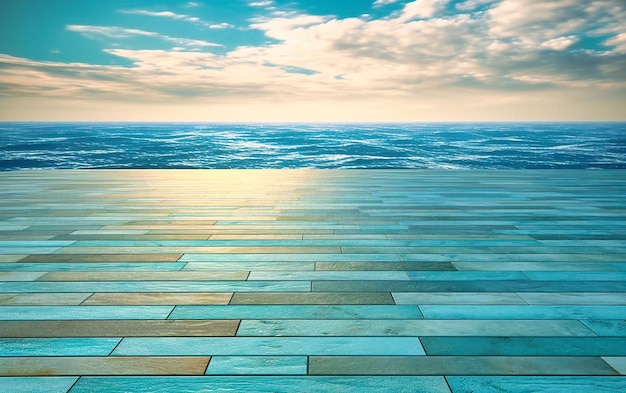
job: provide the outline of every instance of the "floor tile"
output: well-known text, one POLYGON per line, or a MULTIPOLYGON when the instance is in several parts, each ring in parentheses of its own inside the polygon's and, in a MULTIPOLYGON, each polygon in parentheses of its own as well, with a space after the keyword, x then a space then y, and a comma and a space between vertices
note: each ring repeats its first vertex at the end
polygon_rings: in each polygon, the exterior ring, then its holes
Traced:
POLYGON ((82 303, 84 305, 164 305, 207 304, 228 304, 232 296, 232 293, 169 293, 157 292, 155 293, 96 293, 91 296, 82 303))
POLYGON ((59 320, 106 319, 165 319, 169 315, 174 306, 68 306, 0 306, 0 320, 59 320))
POLYGON ((366 356, 310 356, 309 361, 309 374, 314 375, 442 375, 450 376, 455 375, 617 375, 614 369, 598 357, 529 357, 451 356, 394 357, 366 356))
POLYGON ((601 377, 575 376, 553 377, 529 376, 520 377, 476 376, 451 376, 446 378, 453 393, 464 393, 468 392, 483 393, 497 393, 501 392, 518 393, 551 392, 549 393, 570 393, 575 391, 601 393, 614 393, 626 389, 626 379, 619 377, 601 377))
POLYGON ((204 338, 197 337, 189 338, 163 337, 165 338, 124 338, 112 354, 116 356, 258 356, 270 355, 283 356, 329 355, 382 355, 386 354, 409 355, 418 355, 423 354, 423 349, 418 339, 413 337, 266 337, 254 337, 204 338))
POLYGON ((621 374, 626 376, 626 356, 621 355, 623 356, 619 357, 611 357, 603 356, 602 359, 606 362, 613 368, 621 374))
POLYGON ((74 384, 78 379, 78 377, 0 377, 0 391, 5 392, 17 392, 40 393, 66 393, 74 384))
POLYGON ((395 292, 391 294, 397 304, 403 304, 426 305, 435 304, 439 305, 450 304, 465 304, 469 305, 484 304, 527 304, 519 294, 505 292, 501 293, 461 292, 395 292))
POLYGON ((241 304, 308 304, 312 305, 319 304, 335 305, 340 304, 367 304, 372 305, 395 304, 393 299, 390 293, 380 292, 339 292, 325 293, 321 292, 295 293, 255 293, 235 292, 230 303, 231 305, 241 304))
POLYGON ((0 357, 0 375, 7 376, 50 376, 81 375, 201 375, 205 372, 210 358, 188 357, 63 357, 0 357))
POLYGON ((209 366, 206 371, 206 375, 307 375, 307 356, 294 357, 282 356, 217 356, 212 358, 209 366))
POLYGON ((105 391, 112 393, 135 392, 139 393, 182 392, 188 393, 202 391, 226 391, 231 390, 258 393, 274 392, 279 393, 289 393, 295 390, 310 392, 328 392, 335 391, 360 393, 387 392, 408 393, 418 391, 424 393, 451 393, 443 377, 414 377, 392 376, 345 377, 308 377, 266 376, 218 377, 213 377, 116 377, 88 377, 82 378, 71 388, 70 393, 88 393, 105 391))
POLYGON ((430 319, 507 319, 511 320, 520 319, 626 319, 626 306, 599 305, 601 306, 578 305, 574 306, 558 305, 551 306, 537 305, 518 306, 510 305, 503 306, 497 305, 482 305, 478 306, 470 305, 461 306, 449 305, 425 305, 420 307, 425 318, 430 319))
POLYGON ((120 341, 120 338, 0 338, 0 357, 28 356, 32 357, 43 356, 108 356, 120 341))
POLYGON ((72 319, 67 320, 5 321, 0 321, 0 337, 60 337, 158 337, 227 336, 234 336, 241 321, 235 320, 152 320, 148 319, 136 320, 78 320, 72 319))

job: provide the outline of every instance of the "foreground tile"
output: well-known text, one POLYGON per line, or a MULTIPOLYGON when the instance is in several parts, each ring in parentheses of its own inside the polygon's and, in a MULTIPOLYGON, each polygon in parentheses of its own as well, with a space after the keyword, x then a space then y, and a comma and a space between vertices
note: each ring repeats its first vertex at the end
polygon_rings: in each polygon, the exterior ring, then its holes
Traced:
POLYGON ((428 355, 438 356, 445 355, 502 356, 626 356, 626 338, 617 337, 506 337, 421 337, 421 341, 428 355))
POLYGON ((73 386, 69 393, 93 393, 98 392, 121 393, 133 392, 138 393, 166 393, 173 392, 188 393, 204 391, 233 391, 255 393, 290 393, 295 391, 310 392, 335 392, 358 393, 391 392, 406 393, 418 391, 422 393, 450 393, 444 378, 440 377, 369 376, 365 377, 284 377, 261 376, 251 377, 214 377, 206 376, 201 377, 83 377, 73 386))
POLYGON ((424 356, 420 357, 408 356, 403 357, 393 356, 311 356, 309 360, 309 374, 314 375, 444 375, 594 375, 617 375, 616 371, 598 357, 507 357, 485 356, 424 356))
POLYGON ((96 375, 203 375, 211 358, 203 357, 87 357, 0 357, 0 376, 33 376, 96 375))
POLYGON ((223 320, 217 321, 205 320, 199 321, 187 320, 145 320, 66 320, 16 321, 0 321, 0 337, 132 337, 203 336, 234 336, 239 324, 239 320, 223 320))
POLYGON ((626 358, 625 356, 617 357, 604 357, 603 355, 602 359, 621 374, 626 376, 626 358))
POLYGON ((166 319, 174 306, 22 306, 0 306, 0 320, 60 320, 110 319, 166 319))
POLYGON ((401 292, 395 292, 391 294, 397 304, 406 304, 421 305, 436 304, 440 305, 449 304, 465 304, 469 305, 474 304, 527 304, 518 294, 505 292, 500 293, 494 292, 401 292))
POLYGON ((166 337, 160 338, 141 338, 124 338, 112 355, 117 356, 216 356, 220 355, 231 356, 262 356, 267 355, 294 356, 317 355, 383 355, 387 354, 402 355, 424 355, 423 349, 418 339, 413 337, 406 338, 402 337, 251 337, 179 338, 166 337))
POLYGON ((312 319, 316 320, 324 319, 423 319, 417 306, 375 305, 257 305, 230 305, 226 306, 177 306, 171 314, 168 319, 312 319))
POLYGON ((387 304, 391 305, 395 304, 393 299, 390 293, 380 292, 336 292, 326 293, 318 292, 296 293, 255 293, 235 292, 230 304, 309 304, 313 305, 326 304, 367 304, 371 305, 380 304, 387 304))
POLYGON ((306 375, 307 371, 307 356, 301 356, 297 357, 279 356, 217 356, 212 358, 209 366, 206 371, 206 375, 306 375))
POLYGON ((39 277, 37 281, 192 281, 205 280, 209 281, 228 280, 246 280, 248 276, 248 271, 232 272, 223 271, 215 272, 194 272, 182 271, 170 272, 166 271, 150 272, 127 271, 121 272, 104 272, 52 272, 39 277))
POLYGON ((83 305, 168 305, 191 304, 228 304, 232 296, 232 293, 137 293, 125 293, 95 293, 84 302, 83 305))
POLYGON ((590 328, 593 332, 600 336, 619 336, 623 337, 626 336, 626 319, 610 320, 593 320, 586 320, 580 321, 585 325, 590 328))
POLYGON ((620 377, 599 377, 577 376, 550 377, 534 376, 515 377, 483 376, 452 376, 446 378, 453 393, 465 393, 469 392, 482 393, 499 393, 503 392, 512 393, 534 393, 539 392, 562 393, 580 392, 611 393, 618 392, 626 390, 626 378, 620 377))
MULTIPOLYGON (((46 306, 69 305, 79 305, 92 294, 90 293, 33 293, 5 293, 0 295, 0 305, 35 305, 46 306)), ((0 315, 0 320, 3 318, 0 315)))
POLYGON ((608 305, 592 306, 588 305, 572 306, 559 305, 553 306, 533 305, 521 306, 509 305, 505 306, 495 305, 482 305, 478 306, 470 305, 465 306, 443 305, 425 305, 420 307, 425 318, 440 319, 556 319, 626 319, 626 306, 616 306, 608 305))
POLYGON ((77 381, 78 377, 0 377, 0 392, 17 392, 40 393, 66 393, 74 384, 77 381))
POLYGON ((4 357, 25 356, 108 356, 120 341, 120 338, 0 338, 0 356, 4 357))
POLYGON ((387 336, 403 336, 407 337, 426 336, 540 336, 546 337, 559 336, 596 336, 593 332, 578 321, 513 320, 417 320, 318 320, 314 321, 304 320, 242 320, 237 336, 387 336))

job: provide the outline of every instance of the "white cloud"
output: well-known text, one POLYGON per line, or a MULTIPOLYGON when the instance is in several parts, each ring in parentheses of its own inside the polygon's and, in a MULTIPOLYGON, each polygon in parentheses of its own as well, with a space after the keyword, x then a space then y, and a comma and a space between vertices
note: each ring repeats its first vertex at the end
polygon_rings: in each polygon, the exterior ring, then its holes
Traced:
POLYGON ((570 36, 566 37, 560 37, 546 41, 539 46, 542 48, 560 51, 566 49, 578 41, 578 39, 574 36, 570 36))
POLYGON ((392 4, 397 2, 400 0, 376 0, 373 5, 373 7, 381 7, 385 5, 392 4))
POLYGON ((176 37, 172 37, 154 32, 137 29, 131 29, 114 26, 100 26, 78 25, 69 25, 65 27, 67 30, 77 32, 86 37, 93 39, 97 39, 102 37, 118 39, 124 39, 136 36, 152 37, 177 44, 189 47, 212 47, 221 46, 220 44, 199 40, 176 37))
POLYGON ((416 0, 406 4, 403 9, 398 19, 403 22, 408 21, 412 19, 419 18, 429 18, 434 16, 438 12, 442 10, 449 1, 450 0, 416 0))
POLYGON ((189 1, 191 2, 187 2, 184 6, 186 8, 190 8, 201 7, 202 5, 203 4, 199 2, 189 1))
POLYGON ((249 3, 249 6, 254 7, 266 7, 274 5, 272 0, 262 0, 260 1, 253 1, 249 3))
POLYGON ((564 97, 577 89, 592 91, 626 89, 625 69, 626 29, 623 24, 626 4, 609 1, 588 3, 582 0, 555 0, 547 3, 534 0, 504 0, 486 12, 466 12, 453 16, 439 13, 448 2, 430 0, 409 2, 399 18, 367 19, 312 15, 287 11, 252 20, 250 27, 275 40, 262 46, 241 46, 221 54, 198 51, 214 44, 199 40, 165 36, 155 32, 111 26, 70 25, 66 28, 92 38, 122 39, 137 36, 151 37, 173 43, 176 47, 171 50, 130 50, 109 46, 108 53, 129 60, 131 67, 120 67, 38 62, 8 57, 0 58, 0 83, 7 94, 84 97, 103 96, 115 98, 171 101, 171 97, 181 97, 197 103, 218 101, 229 103, 268 101, 286 103, 311 101, 329 104, 364 102, 363 97, 397 103, 407 110, 417 102, 425 108, 447 102, 470 103, 509 103, 513 109, 518 96, 533 103, 558 92, 564 97), (585 33, 597 41, 599 36, 608 47, 600 51, 575 49, 585 44, 585 33), (314 70, 313 76, 293 71, 300 69, 314 70))
POLYGON ((184 14, 180 14, 169 11, 153 11, 137 9, 138 10, 120 10, 119 13, 140 15, 156 17, 161 17, 176 20, 184 21, 196 24, 198 24, 211 29, 221 29, 234 27, 228 23, 211 23, 201 20, 200 18, 184 14))

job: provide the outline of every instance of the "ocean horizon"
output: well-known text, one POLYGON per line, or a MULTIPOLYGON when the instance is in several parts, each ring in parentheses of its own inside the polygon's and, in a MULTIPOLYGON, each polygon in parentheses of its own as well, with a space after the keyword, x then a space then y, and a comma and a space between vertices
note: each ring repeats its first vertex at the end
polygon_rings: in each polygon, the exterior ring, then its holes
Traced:
POLYGON ((323 169, 626 169, 626 122, 514 122, 414 123, 210 123, 182 122, 178 123, 130 122, 1 122, 0 127, 2 156, 0 160, 0 170, 55 169, 294 169, 302 168, 323 169))

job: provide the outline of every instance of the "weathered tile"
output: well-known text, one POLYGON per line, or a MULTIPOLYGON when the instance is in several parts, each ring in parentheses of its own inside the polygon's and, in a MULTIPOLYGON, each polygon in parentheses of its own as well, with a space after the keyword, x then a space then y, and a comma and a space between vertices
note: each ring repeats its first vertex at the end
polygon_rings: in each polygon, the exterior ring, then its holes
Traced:
POLYGON ((83 302, 83 305, 168 305, 191 304, 228 304, 232 296, 232 293, 169 293, 158 292, 154 293, 95 293, 83 302))
POLYGON ((45 272, 17 272, 0 272, 0 282, 7 281, 33 281, 46 274, 45 272))
POLYGON ((602 359, 606 362, 614 369, 623 375, 626 375, 626 358, 625 356, 617 357, 611 357, 603 356, 602 359))
POLYGON ((344 376, 340 377, 308 376, 297 377, 281 376, 252 376, 230 377, 206 376, 201 377, 85 377, 80 379, 72 388, 70 393, 92 393, 105 391, 112 393, 124 393, 130 391, 140 393, 193 392, 202 391, 226 391, 234 389, 251 393, 264 393, 271 392, 284 393, 293 392, 295 386, 300 391, 315 392, 328 392, 339 391, 348 393, 396 392, 418 391, 424 393, 451 393, 443 377, 372 376, 362 377, 354 377, 344 376))
POLYGON ((174 306, 0 306, 0 320, 61 320, 74 319, 78 320, 83 319, 166 319, 174 306))
POLYGON ((370 305, 395 304, 393 299, 390 293, 382 292, 334 292, 330 293, 316 292, 308 292, 262 293, 257 293, 235 292, 231 300, 230 304, 234 305, 239 304, 342 304, 346 305, 353 304, 368 304, 370 305))
POLYGON ((619 377, 610 377, 572 376, 554 377, 532 376, 515 377, 505 376, 451 376, 446 378, 453 393, 464 393, 468 392, 483 393, 496 393, 500 392, 521 393, 547 392, 556 393, 570 393, 575 391, 590 392, 602 392, 609 393, 622 391, 626 389, 626 379, 619 377))
POLYGON ((309 361, 309 374, 314 375, 442 375, 448 376, 453 375, 617 375, 616 371, 598 357, 534 357, 516 356, 512 357, 494 356, 421 356, 396 357, 384 356, 310 356, 309 361))
POLYGON ((78 379, 78 377, 0 377, 0 391, 5 392, 17 392, 40 393, 66 393, 75 383, 78 379))
POLYGON ((246 280, 249 273, 246 271, 234 271, 230 272, 226 271, 212 272, 163 271, 151 272, 125 271, 119 272, 104 271, 100 272, 56 272, 48 273, 37 279, 37 281, 192 281, 205 280, 209 281, 226 280, 246 280))
POLYGON ((79 305, 92 294, 90 293, 26 293, 4 293, 0 295, 0 306, 10 305, 14 306, 19 305, 57 306, 62 305, 79 305))
POLYGON ((269 305, 237 305, 231 304, 227 306, 177 306, 168 318, 173 319, 314 319, 362 319, 366 320, 375 319, 421 319, 422 317, 417 306, 377 305, 269 305))
POLYGON ((618 337, 498 337, 449 337, 421 337, 421 341, 427 354, 433 356, 469 355, 474 356, 601 356, 626 356, 626 338, 618 337))
POLYGON ((540 320, 418 320, 317 320, 313 323, 309 320, 243 320, 237 332, 237 336, 386 336, 403 336, 407 337, 420 336, 569 336, 596 336, 593 332, 578 321, 540 320))
POLYGON ((499 293, 495 292, 395 292, 391 294, 397 304, 412 304, 417 305, 440 304, 497 304, 527 304, 517 293, 503 292, 499 293))
POLYGON ((252 281, 257 280, 346 280, 410 280, 406 272, 398 271, 322 271, 300 272, 278 272, 256 271, 252 271, 248 279, 252 281))
POLYGON ((234 336, 240 321, 236 320, 222 320, 218 321, 204 320, 195 321, 191 320, 153 320, 149 319, 135 320, 72 320, 5 321, 0 321, 0 337, 136 337, 169 337, 182 336, 186 337, 197 336, 234 336))
POLYGON ((605 336, 609 337, 613 336, 622 337, 626 336, 626 319, 610 320, 591 319, 589 320, 582 320, 581 322, 588 327, 598 335, 601 336, 605 336))
POLYGON ((152 254, 130 253, 115 254, 107 253, 105 254, 58 254, 36 255, 29 255, 19 260, 19 262, 26 263, 38 263, 59 262, 63 263, 70 262, 176 262, 181 258, 182 254, 172 254, 164 253, 152 254))
POLYGON ((208 357, 90 357, 56 357, 0 357, 0 375, 7 376, 54 376, 77 375, 203 375, 209 362, 208 357))
POLYGON ((456 267, 451 262, 317 262, 315 265, 315 270, 322 271, 406 271, 457 271, 456 267))
POLYGON ((510 305, 467 305, 463 306, 447 305, 425 305, 420 307, 425 318, 432 319, 507 319, 511 320, 522 319, 626 319, 626 306, 619 306, 603 305, 599 306, 579 305, 574 306, 558 305, 553 306, 535 305, 520 306, 510 305))
POLYGON ((383 355, 387 354, 402 355, 420 355, 424 353, 419 340, 415 337, 213 337, 209 338, 199 337, 186 337, 138 338, 124 338, 111 354, 115 356, 262 356, 266 355, 281 356, 333 355, 383 355))
POLYGON ((120 338, 114 338, 0 338, 0 357, 11 357, 28 356, 32 357, 41 356, 108 356, 120 341, 120 338))
POLYGON ((518 295, 529 304, 534 305, 539 305, 543 304, 548 305, 626 305, 626 293, 621 292, 609 293, 589 293, 581 292, 579 293, 519 293, 518 295))
POLYGON ((217 356, 212 358, 209 366, 206 371, 206 375, 307 375, 307 364, 308 360, 306 356, 291 357, 287 356, 217 356))

